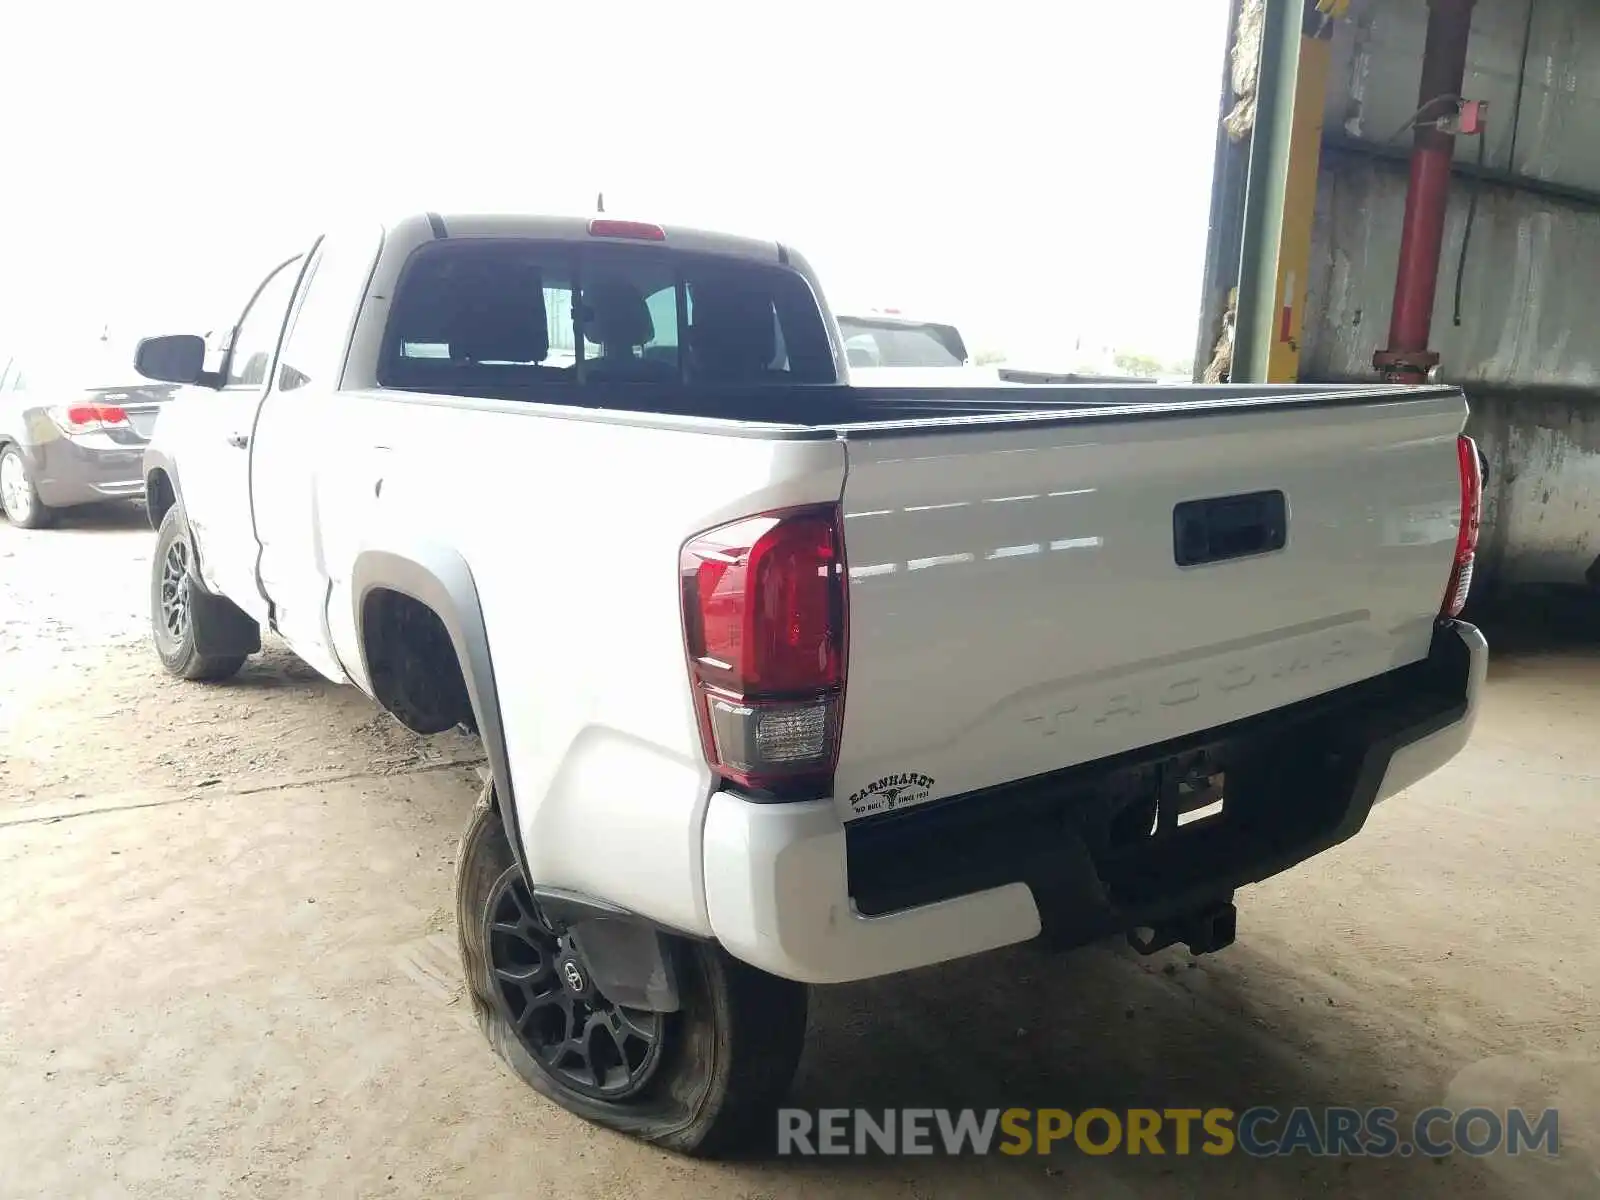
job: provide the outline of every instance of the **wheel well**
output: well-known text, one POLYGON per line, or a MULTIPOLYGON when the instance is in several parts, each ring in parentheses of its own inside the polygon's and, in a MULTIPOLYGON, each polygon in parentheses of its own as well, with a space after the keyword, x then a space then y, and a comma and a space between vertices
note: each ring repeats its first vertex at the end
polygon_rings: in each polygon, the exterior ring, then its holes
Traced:
POLYGON ((165 470, 158 468, 150 473, 147 480, 146 497, 147 516, 152 528, 159 530, 160 525, 166 514, 176 502, 175 490, 165 470))
POLYGON ((409 729, 422 734, 439 733, 461 724, 474 729, 476 723, 460 662, 445 624, 433 609, 410 595, 380 587, 365 596, 362 609, 362 640, 368 674, 376 700, 409 729))

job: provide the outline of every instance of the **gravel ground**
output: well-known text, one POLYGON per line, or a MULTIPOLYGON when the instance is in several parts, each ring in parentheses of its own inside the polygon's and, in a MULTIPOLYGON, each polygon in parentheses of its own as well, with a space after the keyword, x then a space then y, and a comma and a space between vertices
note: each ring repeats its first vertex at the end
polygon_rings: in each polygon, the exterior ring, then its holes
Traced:
POLYGON ((136 509, 79 513, 54 532, 0 529, 0 1167, 0 1196, 389 1196, 694 1197, 1262 1196, 1571 1197, 1600 1195, 1600 942, 1589 923, 1600 904, 1600 611, 1538 608, 1527 630, 1499 630, 1486 710, 1473 745, 1456 763, 1377 813, 1359 839, 1240 897, 1240 943, 1195 962, 1178 950, 1145 960, 1118 946, 1053 958, 1025 948, 877 984, 820 990, 794 1103, 806 1106, 1147 1106, 1389 1104, 1408 1115, 1433 1104, 1561 1108, 1561 1156, 1360 1160, 1055 1155, 1046 1159, 685 1162, 587 1127, 528 1092, 495 1063, 473 1028, 458 980, 450 890, 455 842, 474 798, 478 746, 467 737, 413 738, 354 691, 330 686, 275 646, 226 686, 183 685, 164 676, 145 642, 149 532, 136 509))

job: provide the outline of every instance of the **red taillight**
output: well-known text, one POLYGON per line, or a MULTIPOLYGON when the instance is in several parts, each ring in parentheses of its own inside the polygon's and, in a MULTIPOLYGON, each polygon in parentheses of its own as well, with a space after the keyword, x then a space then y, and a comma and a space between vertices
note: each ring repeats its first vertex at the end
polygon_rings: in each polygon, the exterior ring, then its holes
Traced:
POLYGON ((120 406, 95 403, 79 403, 51 410, 50 414, 55 423, 67 433, 89 432, 110 426, 128 424, 127 412, 120 406))
POLYGON ((683 619, 698 720, 707 761, 722 777, 754 789, 804 788, 820 796, 829 791, 837 754, 844 685, 846 598, 838 510, 831 507, 761 515, 704 533, 686 543, 681 556, 683 619))
POLYGON ((666 232, 661 226, 649 223, 603 218, 590 220, 588 231, 591 236, 653 241, 666 241, 666 232))
POLYGON ((1475 441, 1464 435, 1458 438, 1458 465, 1460 480, 1461 509, 1454 561, 1440 614, 1447 618, 1455 618, 1463 611, 1472 585, 1481 517, 1482 485, 1481 464, 1475 441))

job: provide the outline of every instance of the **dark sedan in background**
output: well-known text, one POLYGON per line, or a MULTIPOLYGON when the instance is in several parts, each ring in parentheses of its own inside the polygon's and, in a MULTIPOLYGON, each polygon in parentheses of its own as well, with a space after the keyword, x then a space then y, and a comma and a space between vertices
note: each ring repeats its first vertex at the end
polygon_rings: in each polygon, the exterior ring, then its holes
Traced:
POLYGON ((96 343, 83 351, 9 355, 0 350, 0 509, 12 524, 30 529, 46 526, 58 509, 109 501, 143 498, 145 488, 141 461, 162 404, 176 388, 141 380, 132 369, 132 350, 96 343))

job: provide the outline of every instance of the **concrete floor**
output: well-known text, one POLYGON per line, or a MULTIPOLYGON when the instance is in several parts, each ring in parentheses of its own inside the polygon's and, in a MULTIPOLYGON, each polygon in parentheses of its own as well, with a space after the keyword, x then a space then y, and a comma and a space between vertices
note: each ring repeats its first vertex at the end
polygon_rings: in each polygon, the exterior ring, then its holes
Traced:
POLYGON ((277 648, 220 688, 167 679, 144 639, 150 534, 136 512, 81 513, 52 533, 0 529, 0 1196, 321 1196, 760 1197, 1197 1196, 1593 1197, 1600 1189, 1600 946, 1592 924, 1600 896, 1600 611, 1543 612, 1535 625, 1568 624, 1562 636, 1499 635, 1485 715, 1472 747, 1450 768, 1379 811, 1356 841, 1241 897, 1239 945, 1191 964, 1180 950, 1147 960, 1113 947, 1057 959, 1023 949, 881 983, 820 991, 794 1102, 805 1106, 1153 1106, 1391 1104, 1407 1115, 1431 1104, 1560 1107, 1561 1157, 1346 1160, 1054 1156, 1029 1159, 691 1163, 594 1130, 537 1098, 497 1065, 471 1025, 458 981, 449 893, 455 840, 473 799, 477 746, 467 738, 413 739, 353 690, 331 687, 277 648))

